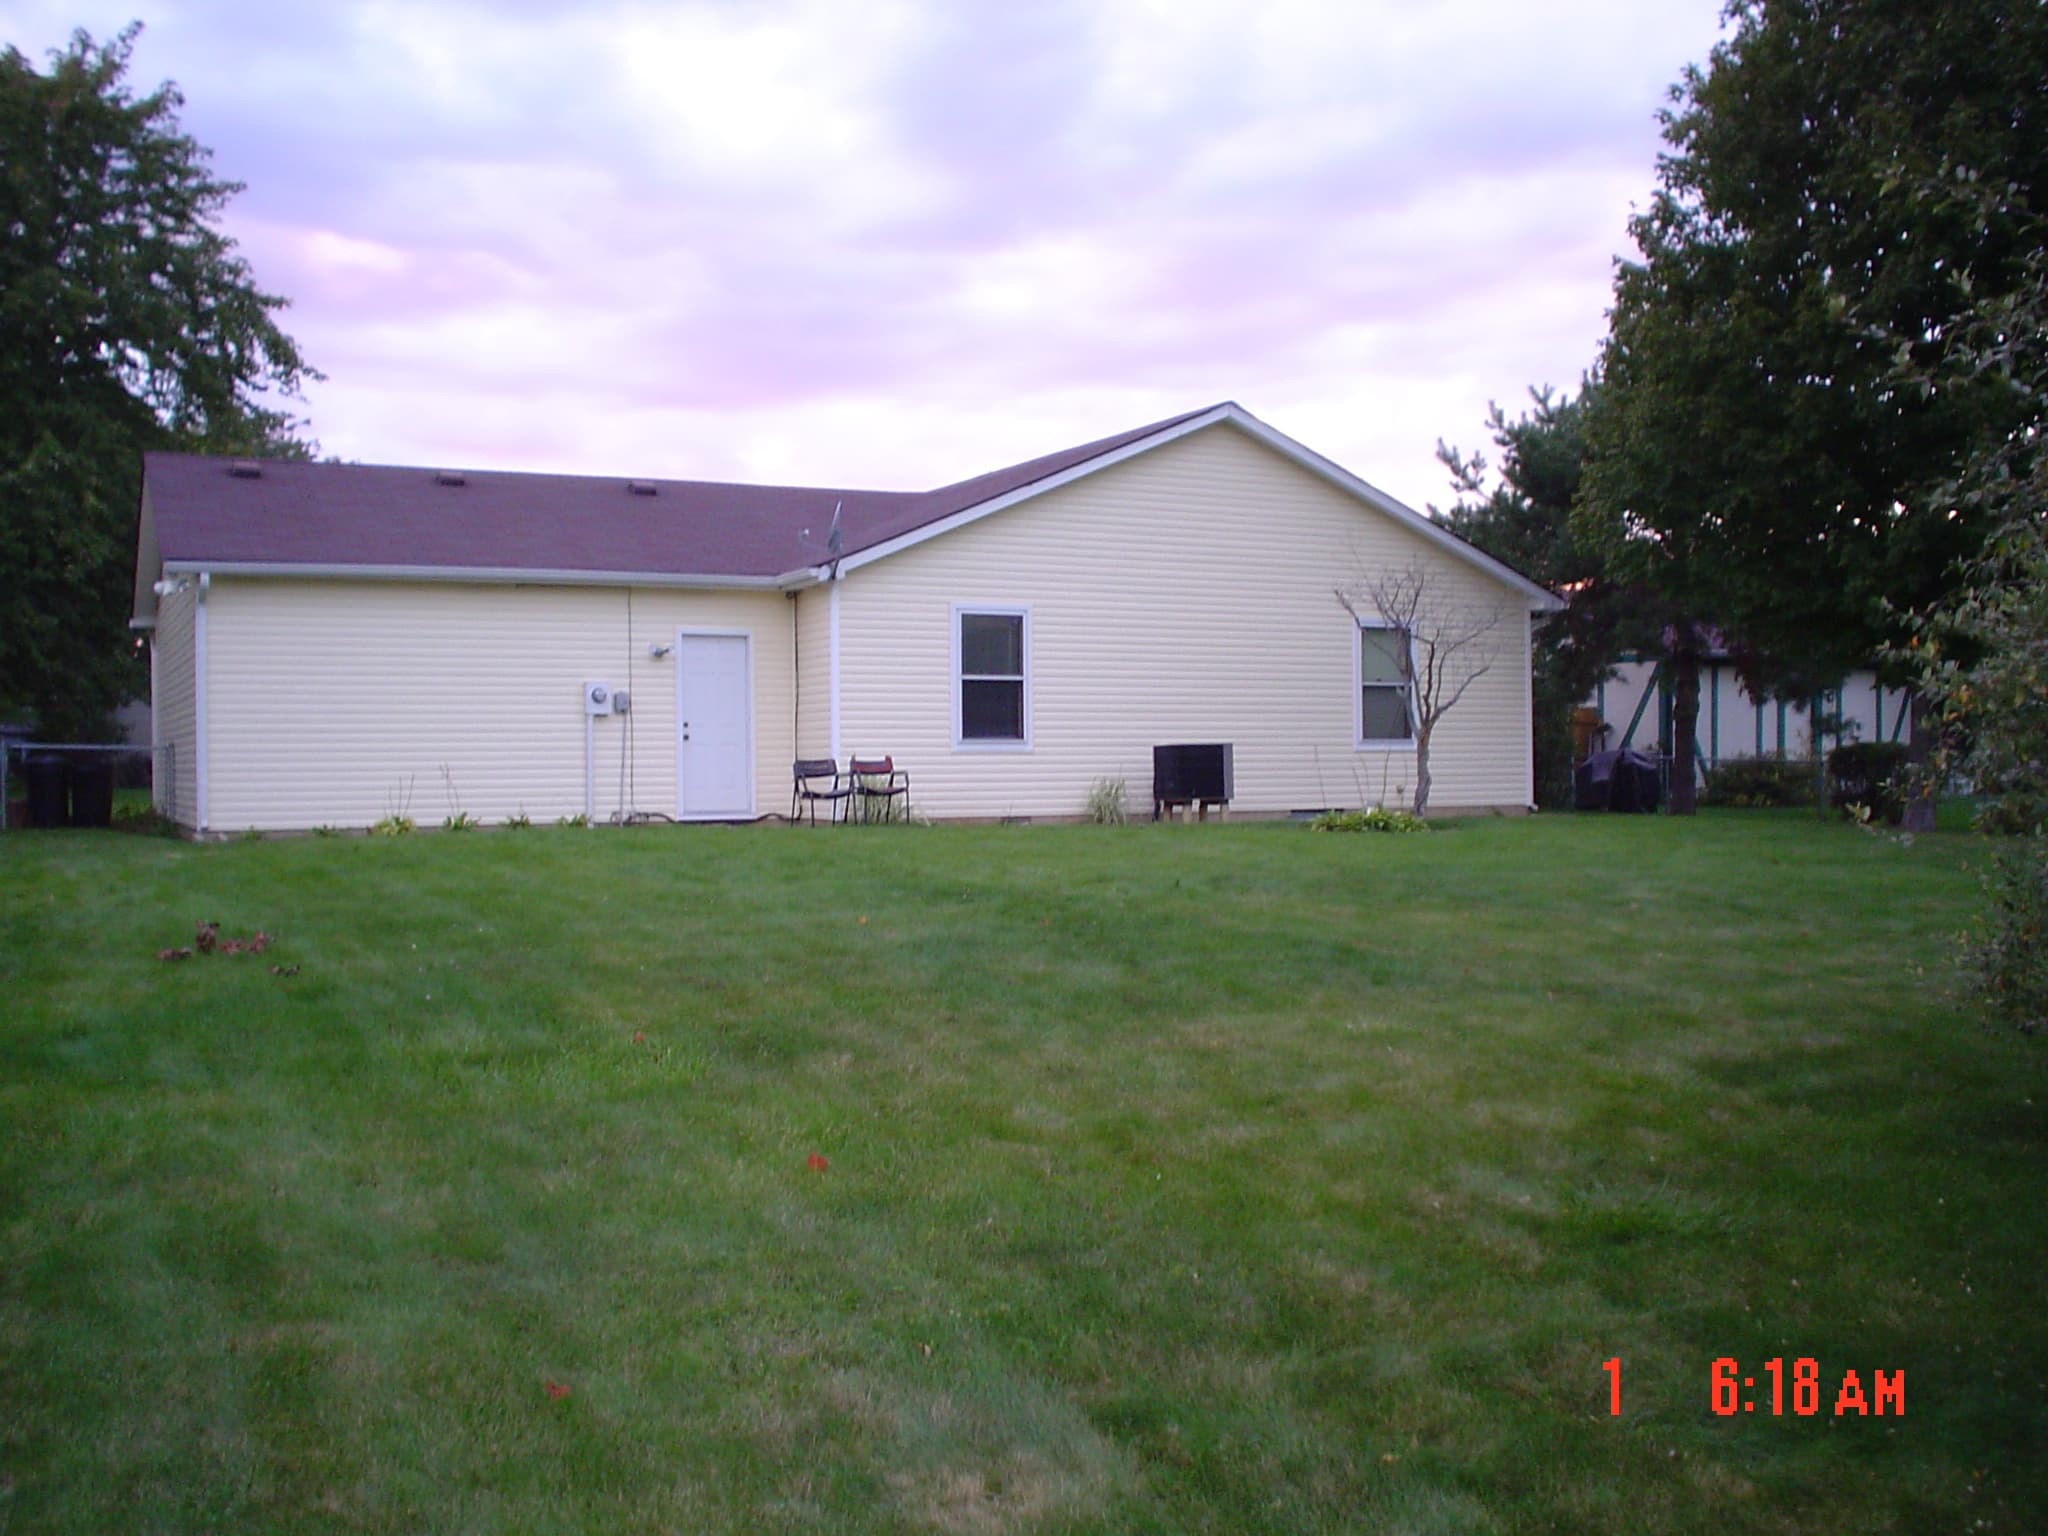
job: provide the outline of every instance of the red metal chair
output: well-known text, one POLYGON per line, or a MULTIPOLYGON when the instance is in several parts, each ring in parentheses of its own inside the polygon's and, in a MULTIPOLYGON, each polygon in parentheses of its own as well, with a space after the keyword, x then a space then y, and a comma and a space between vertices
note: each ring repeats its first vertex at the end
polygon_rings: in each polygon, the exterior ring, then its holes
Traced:
POLYGON ((892 755, 873 759, 852 758, 848 772, 852 784, 855 821, 906 819, 908 815, 910 780, 907 771, 895 767, 892 755), (894 809, 900 801, 901 810, 894 809))

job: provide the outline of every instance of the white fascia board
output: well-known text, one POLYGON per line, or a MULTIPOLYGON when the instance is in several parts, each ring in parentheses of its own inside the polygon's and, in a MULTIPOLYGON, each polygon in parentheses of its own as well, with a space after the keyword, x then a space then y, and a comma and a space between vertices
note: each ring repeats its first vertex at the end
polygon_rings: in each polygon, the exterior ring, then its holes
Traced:
POLYGON ((130 618, 127 628, 132 631, 153 632, 158 622, 154 617, 144 618, 130 618))
POLYGON ((779 590, 780 582, 777 577, 737 575, 704 575, 624 571, 592 571, 492 567, 326 564, 279 562, 206 562, 171 560, 162 565, 167 575, 205 571, 217 576, 329 579, 458 584, 508 584, 618 587, 628 586, 730 590, 779 590))
POLYGON ((1227 422, 1347 494, 1404 525, 1524 597, 1531 611, 1552 612, 1564 608, 1563 600, 1404 504, 1251 415, 1234 403, 1226 403, 1186 421, 1008 493, 974 505, 844 558, 841 563, 842 574, 889 556, 1221 422, 1227 422))
POLYGON ((839 563, 842 575, 1068 484, 1231 417, 1235 406, 1220 406, 1184 422, 1007 493, 970 506, 843 558, 839 563))

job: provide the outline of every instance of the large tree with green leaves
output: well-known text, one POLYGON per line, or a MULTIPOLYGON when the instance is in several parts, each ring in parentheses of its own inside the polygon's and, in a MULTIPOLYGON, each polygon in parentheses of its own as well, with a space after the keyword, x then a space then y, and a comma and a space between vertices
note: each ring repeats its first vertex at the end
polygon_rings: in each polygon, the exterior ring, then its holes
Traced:
POLYGON ((208 152, 179 129, 180 94, 168 83, 139 98, 123 84, 138 26, 101 45, 81 31, 40 70, 13 46, 0 57, 0 451, 0 712, 34 711, 42 735, 63 737, 97 730, 112 707, 139 691, 142 672, 128 628, 141 450, 154 447, 304 455, 286 407, 310 372, 275 317, 286 301, 261 290, 216 221, 240 185, 211 175, 208 152))
POLYGON ((2020 280, 2048 167, 2048 8, 2033 0, 1735 0, 1732 35, 1674 89, 1657 195, 1631 226, 1641 259, 1621 264, 1601 370, 1604 389, 1587 425, 1590 449, 1579 527, 1619 574, 1635 577, 1663 599, 1674 637, 1676 750, 1689 757, 1697 717, 1697 624, 1712 621, 1733 639, 1751 687, 1800 696, 1866 662, 1899 633, 1897 613, 1938 599, 1984 536, 1983 520, 1931 494, 2013 409, 2009 395, 1962 374, 1929 391, 1906 386, 1899 363, 1935 369, 1969 301, 1952 279, 1960 268, 1994 291, 2020 280), (1926 189, 1946 183, 1997 187, 1990 217, 1964 216, 1926 189))
MULTIPOLYGON (((2002 835, 1985 882, 1993 901, 1968 948, 1981 997, 1995 1011, 2028 1032, 2048 1028, 2048 220, 2018 283, 1970 304, 1953 331, 1951 348, 1936 370, 1901 369, 1904 383, 1933 392, 1960 382, 2005 391, 2018 419, 2008 430, 1986 434, 1967 457, 1960 475, 1935 501, 1986 520, 1993 530, 1980 551, 1961 568, 1959 588, 1932 611, 1910 615, 1912 639, 1900 652, 1942 725, 1925 788, 1954 771, 1968 776, 1980 798, 1979 825, 2002 835)), ((1974 201, 1988 218, 1998 214, 1998 190, 1935 184, 1927 194, 1964 212, 1974 201)), ((1979 286, 1967 269, 1952 274, 1960 293, 1973 294, 1979 286)))

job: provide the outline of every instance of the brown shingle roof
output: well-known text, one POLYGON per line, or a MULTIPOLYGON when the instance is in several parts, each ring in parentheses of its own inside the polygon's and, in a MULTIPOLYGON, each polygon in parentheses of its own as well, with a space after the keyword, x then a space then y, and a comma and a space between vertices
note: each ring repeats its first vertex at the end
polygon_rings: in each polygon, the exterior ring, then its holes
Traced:
POLYGON ((234 460, 161 451, 145 455, 145 482, 163 562, 610 573, 762 579, 821 563, 835 504, 843 504, 841 554, 849 555, 1001 495, 1009 494, 1204 414, 1199 410, 923 493, 908 493, 463 470, 459 486, 431 469, 265 460, 254 477, 236 473, 234 460))

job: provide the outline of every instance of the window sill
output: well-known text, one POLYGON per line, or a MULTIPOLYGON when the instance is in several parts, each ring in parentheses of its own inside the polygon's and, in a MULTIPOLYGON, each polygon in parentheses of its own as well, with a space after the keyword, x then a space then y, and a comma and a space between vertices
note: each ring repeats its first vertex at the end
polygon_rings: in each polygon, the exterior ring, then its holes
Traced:
POLYGON ((1354 750, 1358 752, 1386 752, 1415 751, 1416 741, 1411 738, 1403 740, 1368 740, 1355 743, 1354 750))
POLYGON ((956 740, 953 746, 954 752, 972 754, 990 753, 1009 754, 1029 753, 1032 749, 1031 741, 975 740, 956 740))

